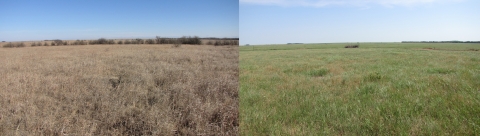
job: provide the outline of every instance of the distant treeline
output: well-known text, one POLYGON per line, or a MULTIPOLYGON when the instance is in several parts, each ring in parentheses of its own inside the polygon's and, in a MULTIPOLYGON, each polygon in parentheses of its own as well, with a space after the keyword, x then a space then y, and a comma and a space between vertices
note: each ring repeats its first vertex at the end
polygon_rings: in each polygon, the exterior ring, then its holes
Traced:
POLYGON ((480 43, 480 41, 402 41, 402 43, 480 43))
MULTIPOLYGON (((97 40, 77 40, 73 42, 70 42, 57 39, 53 40, 43 40, 46 42, 35 42, 31 43, 31 47, 38 46, 51 46, 72 45, 91 45, 114 44, 173 44, 178 45, 182 44, 199 45, 204 45, 202 44, 218 46, 229 45, 239 45, 239 38, 218 38, 212 37, 204 38, 200 38, 197 36, 185 36, 178 38, 172 38, 160 37, 158 36, 154 39, 143 39, 139 38, 135 39, 129 39, 119 40, 109 39, 101 38, 97 40), (208 42, 204 43, 200 40, 208 40, 208 42)), ((2 46, 6 48, 21 47, 25 47, 25 44, 22 42, 18 43, 9 43, 2 46)))
POLYGON ((239 40, 239 38, 224 38, 210 37, 203 37, 205 38, 201 38, 199 39, 212 40, 239 40))
MULTIPOLYGON (((209 40, 239 40, 239 38, 225 38, 211 37, 206 37, 200 38, 196 36, 193 36, 200 39, 209 40)), ((179 39, 177 38, 169 38, 163 37, 161 38, 170 39, 179 39)), ((43 40, 46 41, 55 41, 53 40, 43 40)), ((184 36, 180 38, 184 38, 187 36, 184 36)), ((158 39, 159 37, 157 36, 156 38, 158 39)), ((139 39, 138 37, 137 39, 139 39)), ((3 42, 5 42, 4 40, 3 42)))
POLYGON ((289 44, 304 44, 302 43, 286 43, 289 44))

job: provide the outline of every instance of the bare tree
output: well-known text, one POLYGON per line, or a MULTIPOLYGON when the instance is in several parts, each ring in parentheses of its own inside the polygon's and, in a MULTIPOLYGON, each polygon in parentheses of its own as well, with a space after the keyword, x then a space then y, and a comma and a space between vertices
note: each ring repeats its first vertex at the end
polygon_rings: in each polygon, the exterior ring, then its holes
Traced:
POLYGON ((51 42, 58 46, 64 44, 62 40, 56 39, 57 40, 53 40, 53 42, 51 42))

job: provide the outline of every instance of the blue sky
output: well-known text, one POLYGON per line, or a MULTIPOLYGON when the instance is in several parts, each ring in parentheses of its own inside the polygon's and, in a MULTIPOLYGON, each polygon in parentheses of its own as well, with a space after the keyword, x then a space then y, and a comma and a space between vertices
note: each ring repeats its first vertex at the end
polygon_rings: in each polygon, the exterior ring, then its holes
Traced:
POLYGON ((72 40, 79 39, 118 38, 154 38, 155 36, 172 37, 188 36, 213 37, 239 37, 239 0, 133 0, 29 0, 0 0, 0 40, 6 41, 58 39, 72 40))
POLYGON ((390 42, 436 40, 438 41, 447 40, 460 40, 464 41, 471 40, 480 41, 480 0, 240 0, 240 44, 274 44, 297 43, 316 43, 339 42, 390 42))

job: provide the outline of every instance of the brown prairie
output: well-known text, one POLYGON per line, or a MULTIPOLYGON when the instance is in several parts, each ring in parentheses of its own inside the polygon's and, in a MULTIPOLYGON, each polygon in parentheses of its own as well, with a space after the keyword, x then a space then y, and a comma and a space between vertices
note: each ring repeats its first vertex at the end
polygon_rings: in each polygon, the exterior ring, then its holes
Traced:
POLYGON ((176 135, 238 135, 238 118, 238 46, 183 45, 175 49, 170 45, 86 45, 84 46, 62 46, 11 48, 0 48, 0 134, 7 135, 176 135))

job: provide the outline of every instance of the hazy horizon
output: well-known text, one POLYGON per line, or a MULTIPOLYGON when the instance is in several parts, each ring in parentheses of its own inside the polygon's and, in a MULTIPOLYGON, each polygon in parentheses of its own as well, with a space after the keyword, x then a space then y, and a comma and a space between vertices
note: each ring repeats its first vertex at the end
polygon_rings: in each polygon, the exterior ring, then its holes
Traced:
MULTIPOLYGON (((289 44, 294 45, 311 44, 331 44, 348 43, 361 43, 359 44, 366 43, 402 43, 403 41, 400 41, 384 42, 367 41, 365 42, 321 42, 303 43, 299 42, 295 43, 291 42, 287 43, 274 43, 256 44, 247 44, 249 45, 284 45, 289 44)), ((480 40, 466 40, 469 41, 476 42, 480 42, 480 40)), ((462 41, 460 40, 440 40, 443 41, 462 41)), ((425 41, 427 40, 423 40, 419 41, 413 41, 416 42, 420 42, 425 41)), ((245 46, 246 44, 240 44, 240 46, 245 46)), ((463 41, 461 42, 465 42, 467 41, 463 41)), ((434 41, 437 42, 439 41, 434 41)), ((424 42, 427 43, 429 42, 424 42)), ((403 40, 405 41, 407 40, 403 40)))
MULTIPOLYGON (((147 36, 143 37, 113 37, 107 38, 103 37, 95 38, 79 39, 80 38, 75 39, 58 39, 60 40, 68 40, 66 41, 73 40, 97 40, 101 38, 110 39, 120 40, 121 39, 138 39, 136 38, 145 39, 154 39, 157 37, 155 36, 147 36)), ((37 41, 53 40, 57 40, 58 38, 52 38, 54 39, 50 39, 32 40, 19 40, 11 41, 3 40, 1 41, 10 42, 20 42, 37 41)), ((198 37, 201 38, 240 38, 238 37, 198 37)), ((160 36, 163 38, 180 38, 184 36, 174 36, 170 37, 166 36, 160 36)), ((192 37, 196 35, 183 35, 186 36, 192 36, 192 37)))

